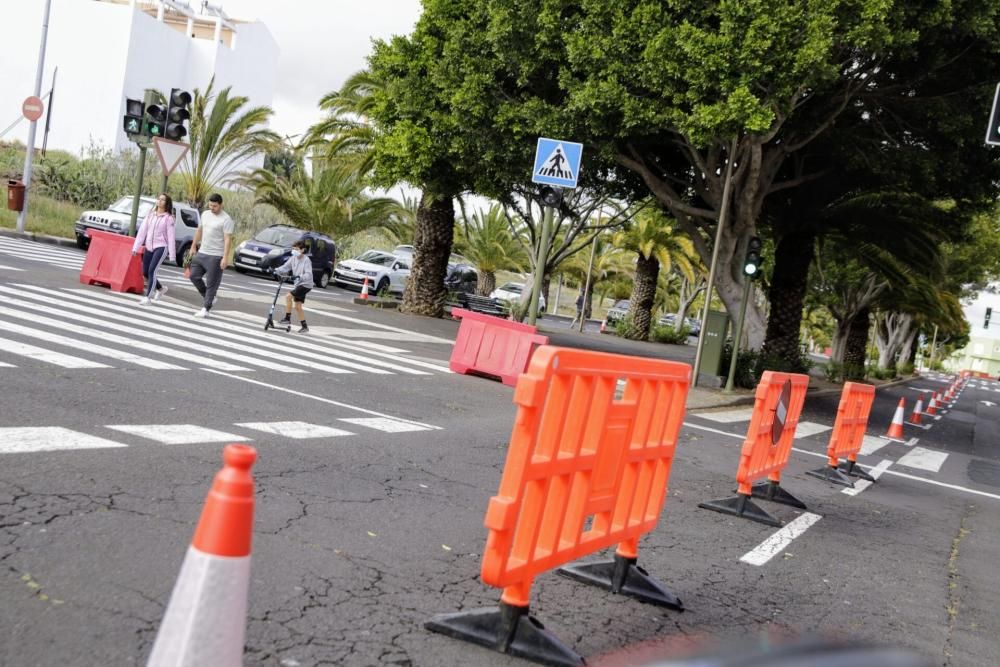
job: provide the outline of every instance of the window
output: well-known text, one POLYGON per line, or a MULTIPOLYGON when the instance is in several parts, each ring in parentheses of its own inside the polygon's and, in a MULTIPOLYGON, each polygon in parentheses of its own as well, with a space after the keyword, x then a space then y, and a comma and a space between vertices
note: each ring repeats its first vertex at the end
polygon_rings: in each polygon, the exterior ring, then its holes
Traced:
POLYGON ((197 228, 199 223, 198 219, 192 211, 182 209, 178 212, 180 213, 180 218, 187 227, 197 228))
POLYGON ((358 261, 365 262, 381 266, 391 266, 397 259, 395 256, 377 251, 368 251, 357 257, 358 261))

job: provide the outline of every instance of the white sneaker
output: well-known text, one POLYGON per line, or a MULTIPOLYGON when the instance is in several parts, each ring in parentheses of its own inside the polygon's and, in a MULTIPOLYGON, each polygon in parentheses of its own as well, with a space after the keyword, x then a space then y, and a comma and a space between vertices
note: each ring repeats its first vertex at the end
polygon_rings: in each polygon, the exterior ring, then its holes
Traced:
POLYGON ((155 291, 151 301, 159 301, 168 291, 168 286, 163 285, 161 289, 155 291))
POLYGON ((152 302, 151 301, 149 297, 143 296, 138 303, 143 306, 148 305, 152 302))
POLYGON ((194 312, 194 317, 199 318, 206 318, 209 316, 209 312, 207 308, 203 308, 195 313, 194 312))

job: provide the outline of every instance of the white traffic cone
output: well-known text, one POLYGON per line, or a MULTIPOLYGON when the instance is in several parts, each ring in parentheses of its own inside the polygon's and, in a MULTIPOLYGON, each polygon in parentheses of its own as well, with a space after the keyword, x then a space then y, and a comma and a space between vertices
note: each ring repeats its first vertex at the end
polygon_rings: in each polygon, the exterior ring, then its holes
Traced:
POLYGON ((923 408, 923 402, 922 397, 918 398, 910 419, 910 423, 917 425, 921 425, 921 415, 923 408))
POLYGON ((369 298, 368 278, 366 277, 364 280, 361 293, 359 298, 366 300, 369 298))
POLYGON ((905 399, 901 398, 895 411, 894 416, 886 435, 882 437, 892 440, 903 441, 904 437, 903 427, 905 410, 905 399))
POLYGON ((224 448, 224 467, 216 474, 197 528, 185 558, 146 667, 186 667, 190 666, 239 667, 243 663, 254 504, 254 484, 250 469, 256 458, 255 448, 231 443, 224 448))

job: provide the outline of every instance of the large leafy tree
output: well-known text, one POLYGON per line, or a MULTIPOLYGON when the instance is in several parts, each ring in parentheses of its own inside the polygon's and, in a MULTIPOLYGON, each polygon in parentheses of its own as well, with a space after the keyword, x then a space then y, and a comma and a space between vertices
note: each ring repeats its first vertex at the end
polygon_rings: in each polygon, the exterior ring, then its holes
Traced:
POLYGON ((279 136, 265 127, 273 112, 267 106, 249 107, 249 98, 232 94, 230 86, 215 94, 213 78, 204 91, 195 88, 191 108, 189 143, 190 148, 184 160, 181 175, 187 201, 201 209, 212 190, 224 183, 238 178, 238 171, 248 159, 258 154, 267 152, 279 144, 279 136))

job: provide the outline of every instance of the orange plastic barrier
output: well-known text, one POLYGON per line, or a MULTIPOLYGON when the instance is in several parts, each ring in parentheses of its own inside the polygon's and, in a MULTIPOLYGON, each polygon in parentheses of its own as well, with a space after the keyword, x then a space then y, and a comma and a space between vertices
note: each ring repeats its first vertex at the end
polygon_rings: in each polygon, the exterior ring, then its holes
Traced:
POLYGON ((636 565, 639 537, 655 528, 663 505, 690 382, 690 365, 675 362, 545 346, 536 350, 528 370, 519 378, 514 397, 518 410, 498 494, 490 500, 484 522, 489 531, 481 572, 483 582, 503 589, 500 607, 439 615, 426 624, 429 629, 510 654, 548 664, 582 664, 582 659, 527 615, 532 582, 539 574, 617 543, 615 560, 560 569, 559 574, 656 604, 683 609, 681 601, 636 565))
POLYGON ((737 471, 738 495, 730 498, 700 503, 699 507, 710 509, 776 526, 783 524, 750 500, 751 496, 806 509, 804 504, 780 487, 780 475, 788 460, 808 385, 808 375, 765 371, 757 387, 753 413, 737 471), (766 476, 768 481, 753 484, 766 476))
POLYGON ((140 294, 144 291, 144 284, 141 265, 141 253, 133 256, 131 250, 134 239, 128 236, 94 230, 87 230, 90 241, 85 261, 79 276, 80 282, 89 285, 97 283, 107 285, 115 292, 130 292, 140 294))
POLYGON ((836 419, 827 450, 828 456, 828 465, 823 468, 805 473, 838 484, 853 487, 855 483, 850 479, 851 475, 874 481, 871 476, 856 468, 856 457, 861 448, 868 423, 871 408, 875 395, 875 386, 859 383, 845 382, 836 419), (844 465, 838 468, 840 458, 846 458, 844 465))
POLYGON ((472 372, 499 377, 504 384, 515 386, 519 375, 526 369, 534 347, 548 343, 548 337, 537 334, 536 327, 458 308, 452 310, 452 317, 461 319, 461 323, 448 365, 452 371, 463 374, 472 372))

